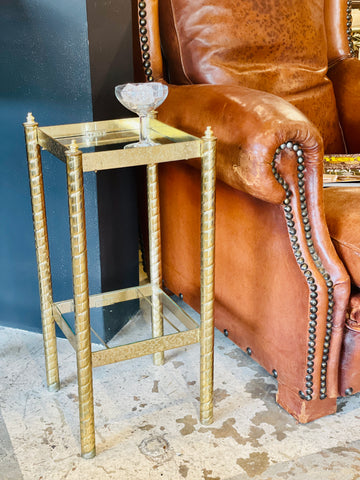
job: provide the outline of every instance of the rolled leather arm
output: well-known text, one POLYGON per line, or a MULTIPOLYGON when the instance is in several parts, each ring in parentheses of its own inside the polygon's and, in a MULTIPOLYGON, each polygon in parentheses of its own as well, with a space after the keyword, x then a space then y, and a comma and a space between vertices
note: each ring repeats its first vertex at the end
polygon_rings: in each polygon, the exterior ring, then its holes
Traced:
POLYGON ((223 181, 234 188, 244 191, 256 197, 269 202, 279 204, 285 199, 285 192, 274 176, 271 165, 276 150, 281 144, 291 141, 300 145, 303 152, 308 170, 322 174, 323 146, 321 137, 314 125, 296 108, 281 98, 268 93, 239 86, 203 85, 189 85, 177 86, 169 85, 168 97, 159 109, 159 120, 197 136, 202 136, 207 126, 211 126, 218 140, 217 171, 217 178, 223 181))
POLYGON ((333 84, 336 98, 338 111, 346 143, 350 153, 360 153, 360 61, 355 58, 345 58, 329 68, 328 75, 333 84))
MULTIPOLYGON (((181 86, 169 86, 169 95, 159 110, 159 120, 198 136, 202 136, 207 126, 211 126, 218 140, 217 177, 232 187, 271 203, 281 204, 292 248, 280 258, 290 264, 296 260, 299 266, 298 273, 303 276, 304 287, 308 282, 309 308, 308 318, 294 316, 294 322, 301 322, 300 332, 303 327, 302 345, 296 353, 298 359, 303 359, 304 368, 297 371, 295 394, 306 392, 307 372, 305 362, 312 362, 311 379, 314 399, 322 395, 323 359, 326 355, 326 396, 334 398, 338 394, 338 369, 345 313, 349 295, 349 278, 334 249, 327 228, 323 205, 322 179, 323 163, 323 144, 319 132, 303 114, 285 100, 267 93, 238 86, 202 85, 181 86), (314 355, 309 349, 313 343, 313 335, 309 333, 316 318, 316 350, 314 355), (316 307, 309 295, 316 287, 316 307), (328 357, 328 340, 331 335, 331 352, 328 357), (331 314, 331 329, 328 319, 331 314)), ((288 321, 293 321, 290 313, 288 321)))

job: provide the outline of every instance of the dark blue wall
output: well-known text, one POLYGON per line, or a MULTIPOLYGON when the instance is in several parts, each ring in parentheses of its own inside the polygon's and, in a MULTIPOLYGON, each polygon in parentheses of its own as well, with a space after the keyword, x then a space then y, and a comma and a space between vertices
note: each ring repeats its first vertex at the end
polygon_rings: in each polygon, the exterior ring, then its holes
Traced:
MULTIPOLYGON (((97 200, 99 215, 99 234, 101 267, 102 291, 109 291, 138 285, 138 225, 136 179, 137 168, 128 168, 97 172, 97 200)), ((104 3, 97 0, 87 0, 88 31, 93 108, 93 118, 98 121, 134 115, 124 108, 116 99, 114 95, 115 85, 132 81, 131 1, 108 0, 104 9, 104 3)), ((118 331, 138 309, 138 301, 136 300, 103 309, 104 339, 108 340, 118 331)))
MULTIPOLYGON (((0 183, 1 194, 0 211, 1 232, 0 241, 0 324, 15 327, 39 331, 41 327, 39 305, 37 273, 23 127, 27 112, 31 111, 40 125, 50 125, 88 121, 93 119, 92 91, 88 41, 88 30, 86 0, 3 0, 0 7, 0 48, 1 64, 0 87, 1 166, 0 183)), ((43 156, 45 190, 48 209, 48 221, 53 278, 54 300, 72 297, 70 254, 65 176, 65 168, 62 163, 45 152, 43 156)), ((101 281, 97 203, 97 184, 95 174, 86 174, 85 179, 85 193, 87 205, 87 223, 90 293, 100 292, 101 281)), ((118 82, 131 81, 131 56, 125 54, 125 76, 118 82)), ((114 48, 119 48, 119 36, 114 36, 114 48)), ((111 7, 111 2, 104 2, 104 9, 111 7)), ((111 65, 110 69, 122 67, 111 65)))

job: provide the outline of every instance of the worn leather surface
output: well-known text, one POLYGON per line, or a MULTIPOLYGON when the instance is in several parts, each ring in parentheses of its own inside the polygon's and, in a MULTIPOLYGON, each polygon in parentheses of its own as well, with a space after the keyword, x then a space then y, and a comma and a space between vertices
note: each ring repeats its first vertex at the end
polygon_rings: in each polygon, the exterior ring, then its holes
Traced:
POLYGON ((360 332, 346 327, 344 330, 344 337, 340 368, 340 373, 339 394, 344 396, 347 389, 351 388, 353 393, 360 392, 360 386, 360 332))
MULTIPOLYGON (((353 285, 360 287, 360 212, 359 205, 360 187, 343 188, 338 187, 324 189, 324 196, 326 220, 331 237, 339 256, 344 263, 351 277, 353 285)), ((360 391, 360 294, 355 292, 349 300, 343 343, 340 360, 339 383, 339 394, 344 396, 346 390, 351 388, 354 393, 360 391)))
MULTIPOLYGON (((307 338, 301 333, 306 329, 309 294, 306 282, 292 254, 286 227, 283 221, 282 207, 261 201, 218 182, 216 201, 216 211, 215 288, 216 292, 215 315, 217 328, 228 331, 229 337, 245 350, 250 347, 254 358, 270 371, 277 369, 286 383, 295 384, 302 376, 301 368, 294 378, 295 363, 291 360, 294 341, 302 358, 301 363, 304 369, 307 338), (290 321, 295 311, 298 320, 295 324, 290 321)), ((163 266, 164 284, 177 294, 182 293, 185 301, 199 310, 200 262, 200 173, 183 163, 162 165, 160 169, 160 181, 163 266)))
POLYGON ((343 346, 341 354, 340 373, 340 383, 339 387, 341 396, 349 393, 350 388, 352 393, 360 391, 360 370, 359 366, 360 362, 360 293, 355 293, 350 300, 347 314, 346 325, 344 331, 344 337, 343 346))
POLYGON ((269 0, 265 3, 254 0, 196 0, 163 0, 159 3, 161 33, 164 52, 170 71, 173 72, 173 65, 177 68, 182 67, 182 75, 179 79, 174 72, 171 76, 171 83, 185 83, 239 84, 252 88, 269 91, 277 95, 292 94, 315 86, 322 82, 327 66, 326 34, 324 28, 323 0, 302 1, 294 8, 294 2, 280 2, 276 0, 269 0), (302 48, 293 48, 300 44, 302 48))
POLYGON ((343 142, 336 111, 336 103, 331 84, 326 77, 327 67, 327 43, 324 17, 323 0, 298 2, 296 8, 289 2, 268 1, 266 6, 261 2, 250 0, 237 1, 233 0, 202 0, 195 2, 187 0, 163 0, 159 4, 162 44, 171 83, 180 84, 197 84, 206 83, 224 85, 242 85, 254 89, 266 91, 283 97, 300 108, 319 129, 325 144, 325 151, 341 153, 344 149, 343 142))
MULTIPOLYGON (((296 393, 304 386, 304 371, 306 362, 309 298, 308 287, 292 253, 284 220, 282 207, 258 200, 248 194, 237 191, 221 182, 217 183, 216 198, 215 299, 215 320, 217 328, 222 331, 227 330, 230 338, 243 349, 251 348, 253 358, 270 371, 277 370, 281 382, 296 393)), ((200 172, 182 163, 160 165, 160 181, 163 269, 165 285, 177 294, 182 293, 186 302, 199 310, 200 260, 200 215, 200 172)), ((337 307, 335 313, 332 345, 333 354, 328 366, 329 384, 329 396, 336 396, 338 392, 337 374, 346 304, 341 300, 349 295, 346 273, 336 263, 329 265, 325 262, 332 260, 324 257, 324 264, 334 278, 337 307)), ((327 303, 326 286, 312 264, 311 258, 307 257, 307 261, 314 272, 318 286, 319 318, 326 316, 327 303)), ((324 334, 324 324, 319 321, 318 334, 319 342, 324 334)), ((322 359, 320 352, 315 363, 318 369, 322 359)), ((314 392, 319 385, 319 377, 315 377, 314 392)), ((332 246, 328 245, 327 253, 331 253, 332 246)))
POLYGON ((360 61, 355 58, 347 58, 342 61, 337 63, 329 69, 329 77, 333 83, 337 102, 337 106, 347 148, 348 153, 360 153, 360 61))
POLYGON ((345 153, 346 150, 342 133, 342 129, 339 126, 339 116, 333 86, 329 80, 325 77, 323 83, 318 85, 314 88, 293 94, 284 96, 284 98, 301 111, 318 129, 323 141, 325 153, 345 153))
MULTIPOLYGON (((279 385, 278 402, 302 422, 333 412, 339 385, 338 374, 345 319, 350 293, 350 278, 333 245, 326 224, 322 190, 322 152, 342 153, 345 149, 340 122, 350 117, 351 93, 346 93, 343 100, 336 99, 344 79, 350 77, 351 92, 356 92, 356 83, 351 72, 358 67, 348 67, 349 48, 346 37, 346 0, 305 0, 298 2, 243 0, 148 0, 147 29, 151 31, 147 45, 153 64, 153 79, 169 83, 169 96, 159 110, 159 119, 201 137, 207 125, 211 125, 218 139, 215 306, 217 328, 228 330, 230 336, 242 349, 251 348, 252 356, 270 372, 277 369, 279 385), (303 225, 295 153, 287 150, 276 156, 276 166, 293 193, 291 204, 299 245, 317 284, 318 303, 313 383, 313 401, 305 402, 299 398, 299 390, 305 389, 305 382, 309 328, 309 288, 292 251, 283 208, 284 191, 272 174, 271 165, 277 146, 288 141, 299 142, 304 153, 307 210, 315 249, 334 284, 334 311, 330 350, 327 362, 327 401, 319 401, 320 375, 325 339, 328 302, 325 282, 308 250, 303 225), (327 77, 328 59, 332 66, 335 89, 327 77), (160 40, 165 61, 161 63, 160 40)), ((175 293, 183 293, 185 301, 199 309, 199 161, 189 164, 160 165, 160 180, 163 266, 165 282, 175 293)), ((357 137, 349 125, 349 134, 344 131, 346 140, 357 137)))
POLYGON ((324 0, 325 27, 327 36, 327 52, 329 65, 333 65, 350 56, 349 48, 349 44, 347 36, 347 21, 346 17, 347 13, 347 0, 324 0))
POLYGON ((353 294, 350 300, 348 309, 346 323, 347 327, 351 329, 360 333, 360 293, 353 294))
POLYGON ((360 287, 360 201, 360 187, 345 188, 337 187, 332 188, 325 188, 324 193, 326 220, 332 240, 339 255, 351 276, 353 283, 360 287))
POLYGON ((215 135, 218 139, 217 177, 236 189, 240 189, 269 202, 279 203, 285 199, 285 192, 273 176, 271 164, 276 148, 289 140, 300 143, 306 155, 306 162, 315 166, 321 171, 323 151, 322 140, 317 130, 300 111, 279 97, 263 92, 238 86, 198 85, 188 86, 170 86, 168 98, 158 110, 158 119, 201 137, 204 133, 207 125, 211 125, 215 135))

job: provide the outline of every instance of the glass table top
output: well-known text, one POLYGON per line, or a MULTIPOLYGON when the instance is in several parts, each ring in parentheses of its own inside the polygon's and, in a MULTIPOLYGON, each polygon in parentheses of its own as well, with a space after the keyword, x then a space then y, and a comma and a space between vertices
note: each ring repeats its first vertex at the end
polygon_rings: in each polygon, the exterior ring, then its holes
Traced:
POLYGON ((40 146, 54 155, 61 160, 66 162, 66 152, 74 140, 83 155, 83 171, 89 171, 155 163, 193 158, 200 156, 201 139, 169 126, 157 120, 148 118, 148 127, 151 139, 160 145, 133 149, 123 149, 123 145, 139 140, 139 118, 122 119, 42 127, 38 127, 38 141, 40 146), (100 151, 104 146, 110 146, 113 148, 100 151))
MULTIPOLYGON (((76 140, 79 148, 106 145, 128 143, 138 138, 139 134, 139 117, 95 122, 90 122, 44 127, 38 127, 42 132, 56 140, 64 146, 69 146, 73 140, 76 140)), ((192 140, 198 140, 198 138, 167 125, 157 120, 149 118, 149 128, 152 139, 160 143, 181 142, 192 140)))

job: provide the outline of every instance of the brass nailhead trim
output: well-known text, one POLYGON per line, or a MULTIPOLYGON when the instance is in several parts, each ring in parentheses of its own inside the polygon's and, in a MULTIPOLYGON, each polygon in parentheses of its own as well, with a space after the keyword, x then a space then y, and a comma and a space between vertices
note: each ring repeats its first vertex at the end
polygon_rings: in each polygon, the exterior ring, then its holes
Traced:
POLYGON ((355 57, 356 53, 354 47, 353 41, 352 20, 352 0, 347 0, 347 8, 346 12, 347 26, 347 36, 350 53, 351 56, 355 57))
POLYGON ((150 47, 147 35, 147 31, 146 24, 147 26, 146 14, 147 16, 146 7, 146 2, 140 0, 138 4, 139 12, 139 31, 141 44, 141 48, 143 61, 143 66, 145 75, 148 82, 153 82, 154 80, 152 73, 150 57, 149 51, 150 47))
POLYGON ((284 143, 276 150, 272 164, 272 171, 276 179, 282 186, 287 194, 283 204, 290 239, 296 260, 308 283, 310 292, 309 312, 309 316, 307 368, 305 378, 305 384, 306 388, 305 392, 299 391, 300 398, 310 401, 313 396, 313 382, 314 362, 316 346, 316 333, 318 304, 317 297, 317 286, 312 273, 305 261, 298 242, 297 232, 294 224, 291 202, 292 193, 288 185, 278 172, 276 166, 276 157, 286 148, 294 151, 297 156, 297 168, 298 186, 302 223, 307 244, 307 248, 314 262, 317 269, 321 274, 325 280, 328 288, 328 308, 327 315, 326 334, 323 349, 320 383, 320 399, 326 399, 326 385, 327 363, 332 331, 333 313, 334 300, 333 297, 333 282, 323 266, 313 244, 311 231, 311 227, 308 215, 306 198, 304 170, 306 170, 304 157, 300 145, 289 141, 284 143))

